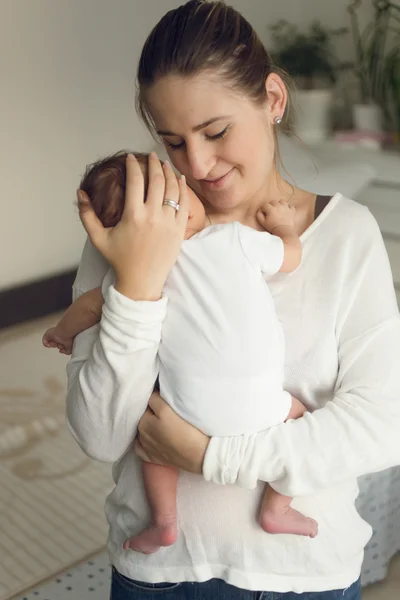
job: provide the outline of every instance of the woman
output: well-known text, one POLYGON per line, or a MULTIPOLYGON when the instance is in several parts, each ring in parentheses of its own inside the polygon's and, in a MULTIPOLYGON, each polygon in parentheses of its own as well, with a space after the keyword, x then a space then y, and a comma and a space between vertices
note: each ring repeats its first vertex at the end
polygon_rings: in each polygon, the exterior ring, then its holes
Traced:
POLYGON ((164 200, 179 201, 178 185, 165 178, 156 156, 150 160, 150 182, 146 205, 140 194, 141 179, 129 161, 125 212, 121 223, 113 229, 103 229, 85 199, 81 198, 81 218, 92 241, 107 261, 102 260, 89 243, 85 249, 74 289, 75 297, 100 283, 109 262, 116 272, 116 282, 106 298, 101 325, 79 335, 69 367, 68 420, 72 433, 87 454, 99 460, 114 462, 115 488, 105 504, 110 527, 109 548, 113 569, 112 599, 161 597, 210 599, 299 598, 359 600, 359 577, 364 549, 372 530, 354 510, 358 476, 399 463, 398 429, 400 410, 397 394, 397 358, 400 354, 400 323, 389 264, 378 226, 366 208, 336 194, 316 219, 319 204, 314 194, 290 186, 278 173, 275 162, 278 152, 276 132, 287 107, 287 90, 252 28, 237 12, 222 3, 193 0, 166 14, 147 39, 139 64, 139 109, 147 124, 161 136, 174 165, 203 200, 211 224, 236 220, 259 229, 256 215, 261 204, 285 199, 296 208, 296 227, 303 243, 303 264, 292 274, 274 276, 268 281, 286 337, 285 389, 305 402, 311 413, 257 435, 210 439, 178 417, 156 393, 151 396, 149 410, 143 415, 157 375, 157 352, 167 300, 161 297, 163 285, 179 251, 183 223, 165 216, 164 200), (122 551, 123 540, 144 527, 150 515, 143 491, 140 462, 132 449, 140 421, 136 451, 143 459, 175 466, 186 472, 180 475, 178 495, 179 541, 151 556, 122 551), (319 522, 319 535, 312 540, 295 536, 268 536, 257 526, 256 515, 265 481, 281 493, 295 497, 292 506, 319 522))

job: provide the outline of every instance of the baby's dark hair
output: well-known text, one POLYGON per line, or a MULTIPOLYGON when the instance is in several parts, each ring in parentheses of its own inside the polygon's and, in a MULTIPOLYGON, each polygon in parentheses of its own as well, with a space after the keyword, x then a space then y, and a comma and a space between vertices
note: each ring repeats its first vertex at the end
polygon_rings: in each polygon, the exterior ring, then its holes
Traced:
MULTIPOLYGON (((105 227, 114 227, 120 220, 124 211, 126 179, 126 158, 129 151, 123 150, 101 159, 87 166, 79 187, 86 192, 89 198, 97 216, 105 227)), ((133 152, 134 155, 138 161, 143 173, 145 182, 145 189, 144 194, 146 198, 148 183, 148 154, 133 152)))

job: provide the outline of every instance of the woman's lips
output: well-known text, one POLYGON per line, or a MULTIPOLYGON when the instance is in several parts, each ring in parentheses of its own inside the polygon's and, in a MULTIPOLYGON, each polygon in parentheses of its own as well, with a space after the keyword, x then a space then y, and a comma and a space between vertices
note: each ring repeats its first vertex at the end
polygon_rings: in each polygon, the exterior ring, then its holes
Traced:
POLYGON ((202 180, 201 183, 204 188, 211 190, 220 189, 224 187, 228 182, 232 174, 233 174, 234 169, 233 167, 230 171, 221 177, 217 179, 211 180, 202 180))

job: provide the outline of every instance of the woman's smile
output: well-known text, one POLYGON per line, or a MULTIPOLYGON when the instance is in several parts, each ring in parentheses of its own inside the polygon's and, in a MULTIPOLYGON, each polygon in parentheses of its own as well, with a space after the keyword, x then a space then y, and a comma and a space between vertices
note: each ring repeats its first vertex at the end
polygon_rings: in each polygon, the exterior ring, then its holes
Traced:
POLYGON ((208 191, 218 190, 223 189, 229 185, 230 185, 235 169, 234 167, 225 174, 218 178, 212 179, 204 179, 199 182, 202 188, 208 191))

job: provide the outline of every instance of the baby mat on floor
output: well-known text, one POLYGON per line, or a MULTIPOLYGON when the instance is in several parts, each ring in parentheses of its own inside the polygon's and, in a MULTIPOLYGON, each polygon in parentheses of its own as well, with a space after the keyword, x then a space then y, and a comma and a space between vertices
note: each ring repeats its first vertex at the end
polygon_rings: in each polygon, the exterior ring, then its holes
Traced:
POLYGON ((110 465, 95 462, 85 456, 75 442, 65 424, 66 357, 56 351, 43 348, 41 342, 43 331, 55 322, 55 316, 0 331, 0 600, 8 600, 97 552, 105 546, 107 531, 103 508, 105 498, 112 486, 110 465))

